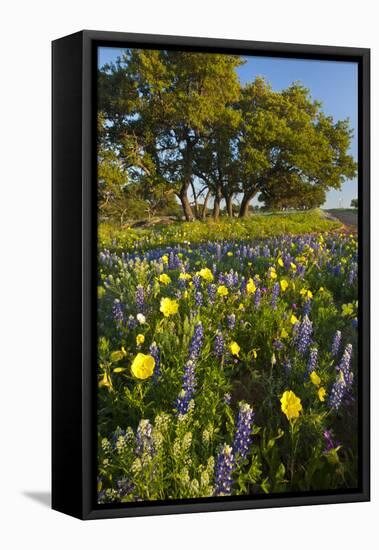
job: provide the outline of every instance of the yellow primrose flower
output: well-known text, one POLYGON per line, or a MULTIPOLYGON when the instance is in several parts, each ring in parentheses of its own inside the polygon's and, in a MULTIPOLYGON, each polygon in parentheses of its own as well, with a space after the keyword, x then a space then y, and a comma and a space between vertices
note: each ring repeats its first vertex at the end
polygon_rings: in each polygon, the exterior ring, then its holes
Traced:
POLYGON ((178 312, 178 308, 179 306, 177 301, 169 298, 162 298, 160 304, 160 310, 166 318, 177 313, 178 312))
POLYGON ((215 279, 214 278, 212 271, 208 268, 203 268, 196 274, 200 276, 200 277, 209 282, 211 282, 215 279))
POLYGON ((270 275, 269 275, 271 279, 275 279, 277 278, 277 274, 275 268, 271 268, 270 271, 270 275))
POLYGON ((166 285, 170 283, 171 282, 171 278, 165 273, 164 273, 159 276, 159 282, 160 282, 166 285))
POLYGON ((232 257, 233 256, 233 252, 232 251, 228 251, 227 254, 227 256, 232 257))
POLYGON ((257 351, 256 349, 252 349, 252 354, 255 360, 257 357, 257 351))
POLYGON ((284 328, 283 327, 280 334, 280 338, 285 339, 286 339, 290 336, 289 335, 286 329, 284 328))
POLYGON ((289 421, 298 418, 300 413, 302 410, 301 399, 295 395, 295 393, 291 390, 286 390, 283 394, 280 400, 281 404, 281 410, 286 416, 289 421))
POLYGON ((240 351, 240 347, 237 342, 234 341, 229 345, 229 349, 232 354, 233 355, 238 356, 240 351))
POLYGON ((312 298, 313 296, 312 292, 310 290, 303 288, 300 291, 300 295, 305 296, 308 298, 312 298))
POLYGON ((280 281, 280 285, 281 289, 283 292, 288 288, 289 284, 287 281, 288 280, 283 279, 280 281))
POLYGON ((320 293, 324 292, 324 288, 322 287, 320 287, 319 290, 320 293))
POLYGON ((342 307, 342 316, 348 316, 352 314, 354 310, 353 304, 351 303, 347 303, 349 304, 343 304, 342 307))
POLYGON ((296 270, 297 268, 297 266, 292 262, 291 261, 290 266, 293 270, 296 270))
POLYGON ((284 263, 282 259, 283 258, 279 258, 278 260, 278 264, 280 267, 284 267, 284 263))
POLYGON ((112 387, 112 383, 110 378, 108 374, 106 373, 104 373, 104 375, 102 379, 99 383, 99 387, 107 387, 111 388, 112 387))
POLYGON ((138 353, 133 361, 131 367, 131 371, 134 376, 139 379, 143 380, 148 378, 152 376, 154 371, 155 363, 154 358, 150 355, 146 355, 142 353, 138 353))
POLYGON ((227 287, 224 285, 220 285, 217 290, 217 294, 221 296, 227 296, 229 292, 227 287))
POLYGON ((317 386, 319 386, 321 382, 321 380, 320 378, 315 371, 312 371, 310 375, 310 379, 313 384, 317 386))
POLYGON ((142 334, 138 334, 136 337, 136 343, 138 346, 144 343, 145 339, 145 336, 142 334))
POLYGON ((255 293, 256 289, 256 286, 253 279, 251 278, 250 278, 246 286, 247 293, 250 294, 255 293))
POLYGON ((187 299, 189 294, 187 290, 185 290, 183 294, 183 298, 186 299, 187 299))
POLYGON ((167 255, 163 255, 162 258, 163 263, 166 264, 168 263, 169 259, 167 255))
POLYGON ((239 310, 243 311, 245 309, 243 304, 241 302, 238 307, 238 311, 239 310))
POLYGON ((191 279, 191 275, 188 273, 180 273, 179 278, 181 280, 189 280, 191 279))
POLYGON ((324 387, 320 387, 318 390, 318 396, 320 401, 323 402, 325 401, 326 391, 324 387))
POLYGON ((297 317, 293 314, 292 313, 290 320, 291 324, 293 325, 297 323, 298 321, 297 317))

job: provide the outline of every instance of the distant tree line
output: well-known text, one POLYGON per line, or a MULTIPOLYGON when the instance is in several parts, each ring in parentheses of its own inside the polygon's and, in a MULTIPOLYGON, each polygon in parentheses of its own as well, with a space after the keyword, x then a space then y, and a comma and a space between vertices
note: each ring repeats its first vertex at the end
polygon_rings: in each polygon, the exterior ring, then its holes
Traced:
POLYGON ((253 82, 241 85, 236 70, 244 61, 241 56, 158 50, 128 49, 116 62, 102 67, 98 73, 98 186, 100 215, 121 221, 135 217, 170 214, 182 213, 187 220, 206 218, 210 208, 215 219, 219 218, 223 203, 227 215, 245 217, 255 196, 268 209, 307 209, 323 204, 328 188, 339 189, 344 180, 355 176, 357 168, 352 156, 348 154, 352 133, 348 120, 335 121, 322 112, 321 103, 312 99, 308 90, 298 82, 281 91, 274 91, 263 78, 256 78, 253 82))

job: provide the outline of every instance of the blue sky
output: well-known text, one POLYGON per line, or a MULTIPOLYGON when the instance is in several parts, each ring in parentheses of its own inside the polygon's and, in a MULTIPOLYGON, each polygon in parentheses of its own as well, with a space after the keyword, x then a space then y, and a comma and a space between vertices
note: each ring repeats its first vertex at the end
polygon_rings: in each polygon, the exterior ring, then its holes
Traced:
MULTIPOLYGON (((271 85, 273 89, 278 91, 287 87, 295 81, 299 81, 309 89, 313 98, 322 102, 323 111, 328 115, 332 115, 335 120, 350 118, 350 124, 354 131, 354 137, 351 144, 350 152, 357 161, 358 151, 357 141, 358 127, 358 67, 356 63, 350 62, 324 61, 265 57, 245 56, 246 63, 237 70, 240 79, 242 83, 254 80, 255 76, 263 76, 271 85)), ((357 179, 345 181, 340 191, 330 190, 324 208, 349 207, 351 199, 357 197, 357 179)), ((122 50, 118 48, 99 48, 98 62, 99 66, 112 61, 122 54, 122 50)))

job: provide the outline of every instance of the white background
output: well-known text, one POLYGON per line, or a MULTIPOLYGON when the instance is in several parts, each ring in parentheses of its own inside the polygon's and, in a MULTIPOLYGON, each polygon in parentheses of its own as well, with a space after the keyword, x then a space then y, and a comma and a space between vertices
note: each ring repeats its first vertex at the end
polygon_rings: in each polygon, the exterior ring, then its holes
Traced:
POLYGON ((87 547, 93 549, 132 548, 136 549, 239 548, 341 549, 374 548, 378 541, 378 459, 376 435, 379 403, 376 370, 376 326, 373 322, 373 462, 373 499, 371 503, 235 512, 82 522, 50 510, 47 504, 50 481, 50 98, 50 41, 83 28, 122 31, 367 47, 372 47, 372 77, 373 129, 372 133, 373 285, 373 317, 377 310, 378 261, 375 256, 378 200, 377 184, 378 118, 378 19, 374 12, 376 2, 367 0, 353 1, 255 0, 194 0, 185 2, 164 0, 63 0, 59 2, 36 0, 2 2, 1 12, 0 83, 1 186, 0 197, 0 306, 1 310, 0 379, 0 524, 0 545, 6 550, 16 548, 62 549, 87 547))

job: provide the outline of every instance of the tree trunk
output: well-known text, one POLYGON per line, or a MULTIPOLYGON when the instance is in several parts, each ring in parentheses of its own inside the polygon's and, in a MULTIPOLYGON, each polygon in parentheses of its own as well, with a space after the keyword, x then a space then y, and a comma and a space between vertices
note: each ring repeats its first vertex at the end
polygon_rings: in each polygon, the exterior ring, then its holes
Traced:
POLYGON ((213 216, 216 221, 219 217, 220 213, 220 205, 222 198, 221 186, 220 185, 217 189, 216 187, 216 191, 214 199, 213 216))
POLYGON ((229 195, 225 197, 227 212, 229 217, 233 218, 233 210, 232 195, 229 195))
POLYGON ((205 220, 207 216, 207 214, 208 202, 211 195, 211 191, 209 188, 205 197, 202 212, 202 219, 205 220))
POLYGON ((242 201, 240 207, 239 216, 240 218, 247 217, 247 216, 249 212, 249 206, 251 201, 255 195, 255 193, 245 193, 243 196, 242 201))
POLYGON ((192 181, 191 182, 191 186, 192 192, 194 199, 194 210, 196 219, 199 219, 199 212, 197 196, 196 190, 194 185, 192 181))
POLYGON ((184 215, 186 219, 186 221, 191 221, 194 219, 192 209, 188 198, 187 192, 187 188, 189 187, 183 186, 178 196, 182 206, 184 215))

